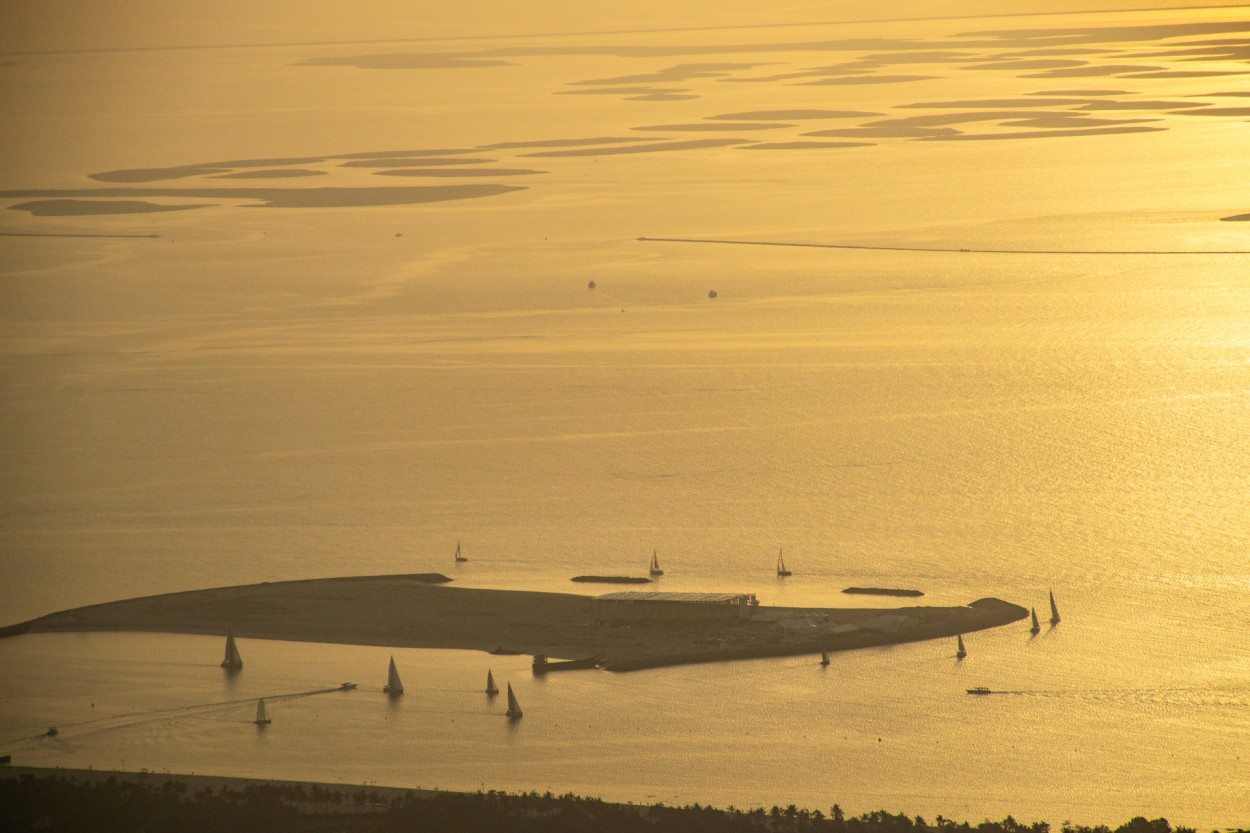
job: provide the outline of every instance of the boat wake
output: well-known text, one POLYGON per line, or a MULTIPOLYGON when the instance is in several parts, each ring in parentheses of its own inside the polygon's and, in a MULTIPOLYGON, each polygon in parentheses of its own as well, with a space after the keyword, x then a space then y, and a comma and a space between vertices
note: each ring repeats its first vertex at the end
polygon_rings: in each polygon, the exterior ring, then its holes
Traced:
MULTIPOLYGON (((252 697, 174 707, 137 711, 95 718, 83 721, 58 723, 56 735, 50 735, 46 730, 30 736, 0 741, 0 749, 6 752, 21 750, 55 737, 58 742, 63 742, 67 739, 82 738, 153 723, 189 717, 196 717, 236 709, 245 705, 251 706, 256 703, 257 697, 252 697)), ((286 701, 342 691, 341 685, 336 687, 297 692, 262 695, 266 701, 286 701)))

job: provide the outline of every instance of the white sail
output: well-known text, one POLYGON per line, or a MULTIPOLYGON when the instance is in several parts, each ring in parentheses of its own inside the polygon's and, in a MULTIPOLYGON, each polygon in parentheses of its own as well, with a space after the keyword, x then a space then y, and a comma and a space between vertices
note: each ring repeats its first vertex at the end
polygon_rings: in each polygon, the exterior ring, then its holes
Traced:
POLYGON ((962 635, 957 635, 957 658, 962 659, 966 657, 967 653, 962 639, 962 635))
POLYGON ((258 725, 267 725, 271 723, 271 721, 267 716, 265 702, 264 698, 260 698, 257 703, 256 716, 254 723, 258 725))
POLYGON ((1040 633, 1040 624, 1036 612, 1036 608, 1031 608, 1031 626, 1030 631, 1034 634, 1040 633))
POLYGON ((237 669, 242 668, 243 664, 232 633, 228 632, 225 650, 225 657, 220 667, 231 669, 237 669))
POLYGON ((506 712, 507 716, 514 719, 521 717, 523 713, 509 683, 507 687, 508 708, 506 712))
POLYGON ((402 694, 404 690, 402 683, 398 674, 393 655, 390 659, 387 684, 384 686, 383 691, 390 694, 402 694))
POLYGON ((485 693, 491 696, 498 695, 498 690, 494 681, 492 673, 489 669, 488 673, 485 693))
POLYGON ((1051 611, 1051 615, 1050 622, 1052 625, 1060 623, 1060 618, 1054 598, 1053 591, 1049 593, 1049 599, 1051 611))

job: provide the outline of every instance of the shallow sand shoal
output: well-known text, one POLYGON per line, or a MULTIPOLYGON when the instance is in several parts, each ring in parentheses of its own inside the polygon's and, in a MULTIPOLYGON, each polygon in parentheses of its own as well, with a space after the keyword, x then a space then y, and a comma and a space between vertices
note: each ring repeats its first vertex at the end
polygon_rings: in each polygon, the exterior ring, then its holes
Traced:
POLYGON ((983 599, 964 607, 849 608, 797 608, 757 607, 747 622, 636 622, 612 625, 598 621, 596 602, 591 597, 559 593, 445 587, 443 575, 429 574, 335 578, 253 584, 151 596, 66 610, 1 629, 0 636, 32 632, 131 631, 234 635, 249 638, 398 647, 492 650, 500 646, 525 653, 570 658, 597 656, 614 671, 671 665, 847 649, 943 637, 1002 625, 1027 617, 1026 609, 995 599, 983 599), (797 628, 793 633, 779 633, 778 623, 785 620, 818 621, 824 629, 797 628))

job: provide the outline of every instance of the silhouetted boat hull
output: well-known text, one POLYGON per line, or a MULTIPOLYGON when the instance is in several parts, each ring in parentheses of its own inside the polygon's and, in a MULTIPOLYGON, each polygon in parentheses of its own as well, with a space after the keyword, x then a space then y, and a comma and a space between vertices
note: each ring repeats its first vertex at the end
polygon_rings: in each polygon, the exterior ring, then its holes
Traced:
POLYGON ((401 695, 404 691, 393 657, 391 657, 388 672, 388 679, 387 684, 383 687, 383 691, 388 694, 395 695, 401 695))
POLYGON ((264 697, 258 700, 255 720, 253 721, 256 725, 261 726, 269 725, 272 721, 267 715, 264 697))
POLYGON ((550 661, 543 655, 539 654, 534 656, 532 667, 533 673, 539 675, 554 671, 561 671, 585 669, 589 669, 597 667, 601 659, 600 657, 593 657, 578 659, 550 661))
POLYGON ((779 548, 779 553, 777 563, 777 576, 782 577, 787 577, 793 574, 786 568, 781 550, 779 548))
POLYGON ((232 633, 228 633, 225 650, 225 656, 221 664, 221 668, 232 669, 241 669, 243 664, 232 633))
POLYGON ((514 720, 521 718, 523 714, 522 710, 509 682, 507 689, 508 708, 505 715, 514 720))

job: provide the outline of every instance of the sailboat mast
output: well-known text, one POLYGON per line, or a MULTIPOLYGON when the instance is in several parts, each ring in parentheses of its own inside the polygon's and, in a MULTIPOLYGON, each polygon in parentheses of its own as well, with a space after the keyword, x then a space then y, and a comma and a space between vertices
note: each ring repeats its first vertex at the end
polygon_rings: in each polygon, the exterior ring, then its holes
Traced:
POLYGON ((392 655, 390 662, 388 672, 388 680, 386 686, 382 689, 386 693, 396 695, 402 694, 404 690, 402 683, 398 674, 394 660, 392 655))
POLYGON ((1060 623, 1060 618, 1054 598, 1053 591, 1051 591, 1049 595, 1049 600, 1051 611, 1051 617, 1050 622, 1052 625, 1060 623))
POLYGON ((232 633, 228 631, 224 658, 220 666, 229 669, 241 669, 243 664, 232 633))
POLYGON ((522 717, 523 713, 514 694, 510 683, 509 682, 507 687, 508 707, 506 714, 509 718, 516 719, 522 717))

